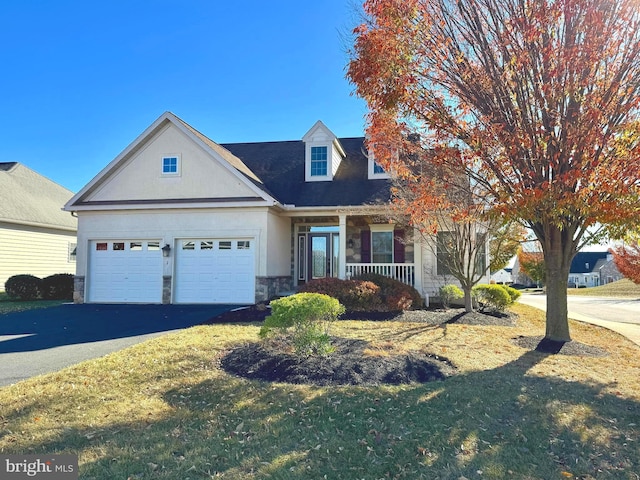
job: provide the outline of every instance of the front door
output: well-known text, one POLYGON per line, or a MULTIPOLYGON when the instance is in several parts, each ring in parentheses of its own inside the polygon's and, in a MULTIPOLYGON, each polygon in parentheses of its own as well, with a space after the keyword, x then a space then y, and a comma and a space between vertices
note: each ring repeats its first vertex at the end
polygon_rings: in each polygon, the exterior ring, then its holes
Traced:
POLYGON ((331 234, 325 233, 311 233, 309 236, 309 242, 308 263, 309 267, 307 280, 327 277, 331 276, 331 241, 330 243, 331 234))

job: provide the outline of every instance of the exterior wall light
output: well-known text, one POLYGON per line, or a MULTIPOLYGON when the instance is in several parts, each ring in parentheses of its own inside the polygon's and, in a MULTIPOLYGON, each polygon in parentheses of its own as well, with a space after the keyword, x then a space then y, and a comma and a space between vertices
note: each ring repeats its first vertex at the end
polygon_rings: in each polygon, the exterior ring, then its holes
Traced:
POLYGON ((163 257, 169 257, 170 255, 171 250, 171 246, 168 244, 167 244, 161 249, 162 251, 163 257))

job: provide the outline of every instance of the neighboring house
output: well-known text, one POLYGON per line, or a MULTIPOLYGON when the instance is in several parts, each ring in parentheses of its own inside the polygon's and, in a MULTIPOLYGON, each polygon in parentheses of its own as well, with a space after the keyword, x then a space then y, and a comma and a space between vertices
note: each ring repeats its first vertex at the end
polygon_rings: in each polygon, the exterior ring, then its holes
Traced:
POLYGON ((62 210, 63 206, 72 197, 73 193, 21 164, 14 162, 0 163, 0 290, 4 290, 4 284, 9 277, 19 274, 31 274, 41 278, 58 273, 74 273, 76 269, 75 259, 77 220, 69 213, 62 210))
POLYGON ((512 272, 512 268, 507 267, 502 269, 495 272, 491 273, 490 280, 496 283, 496 284, 500 284, 509 285, 513 283, 512 272))
POLYGON ((578 252, 572 262, 569 277, 569 287, 593 287, 613 282, 623 278, 614 263, 612 254, 607 251, 601 252, 578 252))
POLYGON ((390 223, 384 205, 390 198, 390 182, 387 176, 364 151, 364 138, 337 138, 320 120, 299 141, 217 144, 168 111, 147 129, 65 205, 65 209, 77 213, 79 224, 75 302, 185 303, 229 303, 248 304, 272 298, 310 280, 325 277, 349 278, 363 272, 378 272, 415 286, 422 294, 433 294, 444 281, 437 273, 437 260, 428 247, 413 242, 413 230, 390 223))

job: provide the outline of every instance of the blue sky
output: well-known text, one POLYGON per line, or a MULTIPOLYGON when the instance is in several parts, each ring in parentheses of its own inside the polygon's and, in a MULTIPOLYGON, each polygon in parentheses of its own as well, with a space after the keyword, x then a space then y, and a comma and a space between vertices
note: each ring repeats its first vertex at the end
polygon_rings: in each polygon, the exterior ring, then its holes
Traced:
POLYGON ((25 0, 0 3, 0 50, 2 110, 0 130, 0 161, 17 161, 75 192, 80 189, 167 109, 218 143, 299 139, 320 118, 338 137, 362 136, 366 109, 363 101, 351 95, 353 88, 345 78, 350 32, 357 22, 357 4, 350 0, 326 0, 314 2, 288 0, 229 2, 210 0, 114 0, 107 2, 64 0, 25 0))

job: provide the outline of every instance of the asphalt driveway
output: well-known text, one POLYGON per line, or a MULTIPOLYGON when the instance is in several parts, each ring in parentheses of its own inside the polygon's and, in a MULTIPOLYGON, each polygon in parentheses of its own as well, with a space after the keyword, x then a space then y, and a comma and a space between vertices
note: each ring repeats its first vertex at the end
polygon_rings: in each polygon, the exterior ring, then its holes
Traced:
POLYGON ((0 387, 14 383, 33 376, 57 370, 88 359, 99 357, 162 334, 204 323, 221 313, 233 309, 236 305, 100 305, 90 304, 78 305, 66 304, 57 307, 0 315, 0 387))

